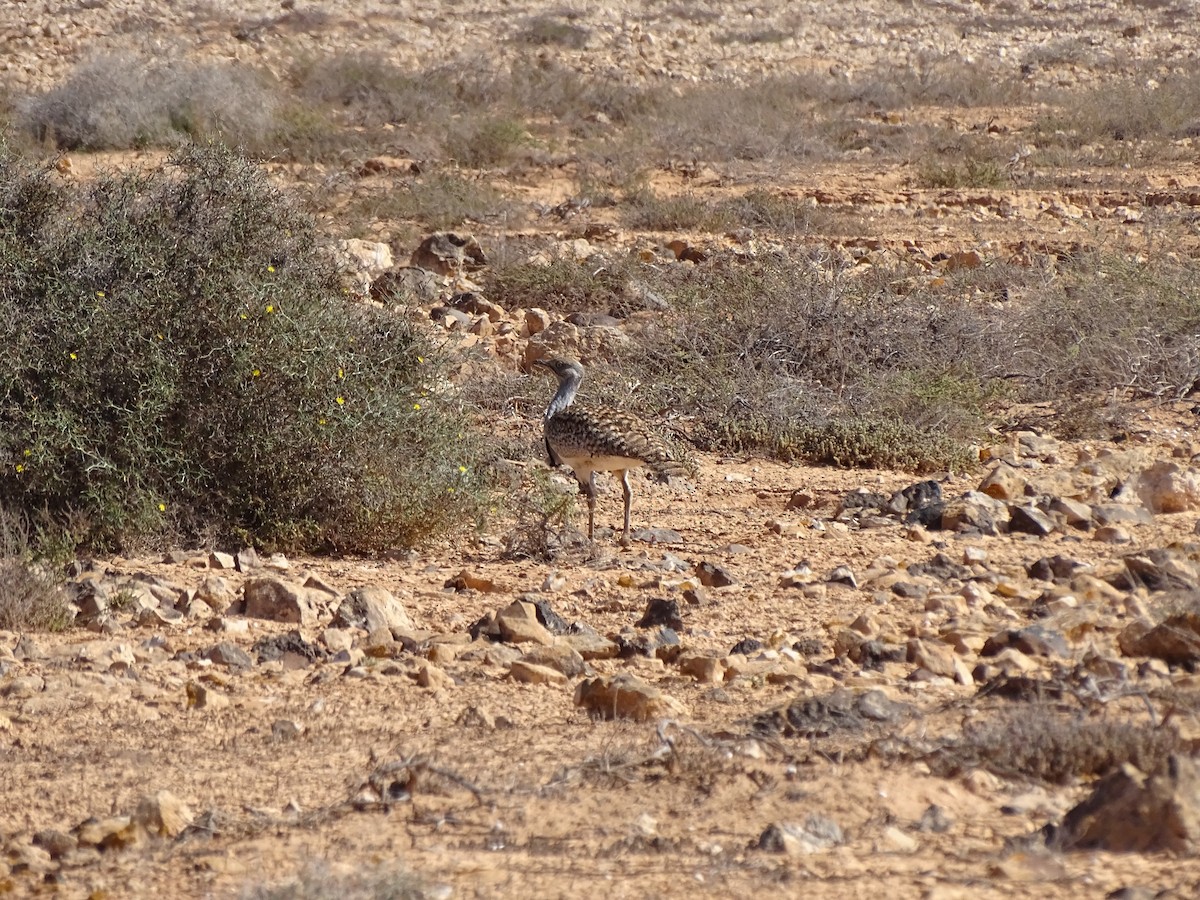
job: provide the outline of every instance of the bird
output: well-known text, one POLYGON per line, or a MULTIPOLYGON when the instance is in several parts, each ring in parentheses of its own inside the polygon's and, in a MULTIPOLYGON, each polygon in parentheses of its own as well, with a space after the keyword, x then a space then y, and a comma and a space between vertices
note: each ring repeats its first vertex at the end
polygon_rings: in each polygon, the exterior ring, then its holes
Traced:
POLYGON ((628 471, 644 466, 661 479, 690 474, 690 467, 676 456, 668 445, 643 422, 635 416, 605 407, 591 407, 574 403, 584 372, 582 365, 572 357, 552 357, 538 360, 534 364, 549 370, 557 377, 559 385, 544 413, 545 444, 552 466, 566 465, 572 469, 588 502, 588 539, 594 541, 595 497, 595 472, 609 472, 621 480, 624 497, 624 527, 621 540, 623 546, 629 546, 632 492, 628 471))

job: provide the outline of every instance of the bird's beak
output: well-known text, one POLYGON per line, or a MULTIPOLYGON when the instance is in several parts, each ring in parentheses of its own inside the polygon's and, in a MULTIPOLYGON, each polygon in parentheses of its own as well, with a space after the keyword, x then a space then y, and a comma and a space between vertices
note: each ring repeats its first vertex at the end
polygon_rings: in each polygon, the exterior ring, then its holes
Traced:
POLYGON ((533 364, 534 366, 549 369, 550 367, 548 362, 545 358, 535 360, 533 364))

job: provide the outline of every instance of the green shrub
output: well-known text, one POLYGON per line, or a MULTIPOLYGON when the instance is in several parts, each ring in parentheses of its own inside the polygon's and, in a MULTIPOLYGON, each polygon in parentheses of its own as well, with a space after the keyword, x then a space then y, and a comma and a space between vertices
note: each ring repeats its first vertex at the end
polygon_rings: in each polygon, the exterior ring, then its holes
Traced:
POLYGON ((435 348, 400 315, 345 301, 332 255, 320 248, 312 223, 251 164, 224 149, 186 147, 160 168, 101 175, 82 193, 57 180, 51 170, 22 164, 6 151, 0 154, 0 393, 0 503, 19 510, 47 510, 55 521, 82 514, 90 544, 126 546, 174 532, 239 537, 270 547, 372 551, 440 536, 476 519, 483 480, 463 413, 439 377, 435 348))

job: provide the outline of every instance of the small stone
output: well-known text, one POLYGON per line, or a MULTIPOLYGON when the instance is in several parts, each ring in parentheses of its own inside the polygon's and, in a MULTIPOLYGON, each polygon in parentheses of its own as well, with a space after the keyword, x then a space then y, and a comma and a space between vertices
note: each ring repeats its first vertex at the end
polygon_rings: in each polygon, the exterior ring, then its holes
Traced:
POLYGON ((671 599, 652 598, 649 602, 645 612, 635 625, 640 628, 650 628, 662 626, 679 631, 684 627, 678 601, 671 599))
POLYGON ((1128 544, 1133 542, 1133 537, 1126 529, 1118 525, 1105 525, 1097 528, 1093 535, 1093 539, 1101 543, 1114 544, 1128 544))

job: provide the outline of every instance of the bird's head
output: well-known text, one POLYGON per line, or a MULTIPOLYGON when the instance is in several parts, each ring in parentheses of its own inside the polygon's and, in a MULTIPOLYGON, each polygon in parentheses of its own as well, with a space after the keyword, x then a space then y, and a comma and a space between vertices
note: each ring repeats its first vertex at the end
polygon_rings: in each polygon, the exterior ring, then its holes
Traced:
POLYGON ((583 378, 583 368, 576 359, 565 357, 553 357, 536 360, 534 364, 549 370, 561 381, 571 378, 578 380, 583 378))

